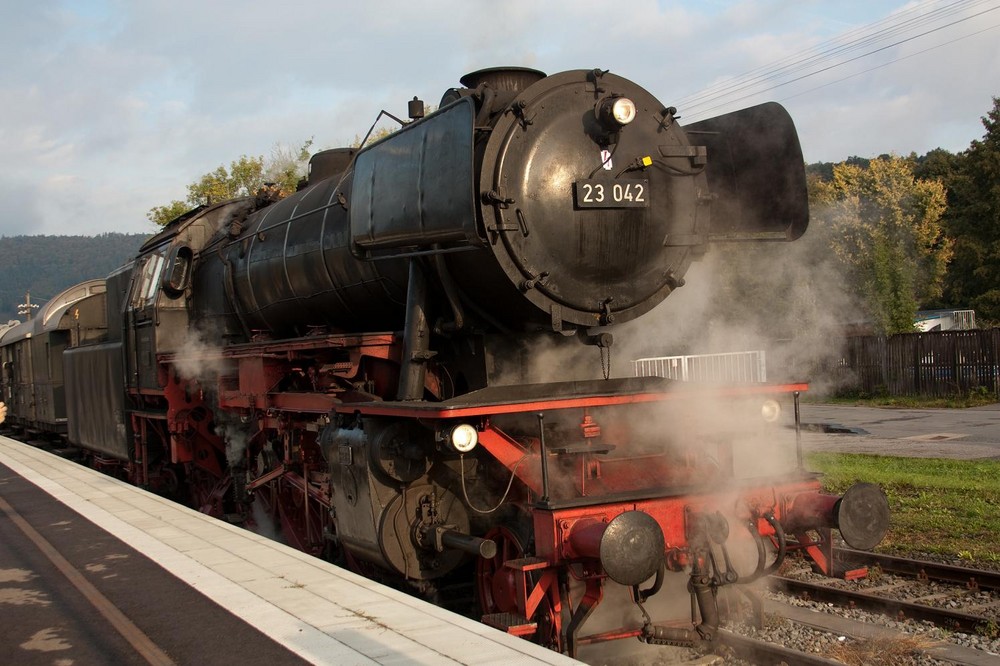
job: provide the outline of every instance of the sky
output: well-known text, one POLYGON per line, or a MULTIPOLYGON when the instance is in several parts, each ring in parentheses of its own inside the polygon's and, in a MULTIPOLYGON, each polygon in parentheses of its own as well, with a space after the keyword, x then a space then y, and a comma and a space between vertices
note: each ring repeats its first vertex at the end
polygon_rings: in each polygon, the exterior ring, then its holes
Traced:
POLYGON ((606 68, 643 86, 666 105, 678 107, 682 124, 768 101, 782 102, 796 122, 806 161, 841 161, 852 155, 921 154, 938 147, 957 153, 985 134, 981 121, 1000 94, 1000 0, 837 1, 807 0, 668 1, 664 0, 445 0, 403 1, 287 0, 281 4, 227 0, 38 0, 10 5, 0 27, 0 202, 0 234, 94 235, 107 232, 150 233, 154 228, 145 215, 153 207, 187 197, 187 184, 242 155, 269 156, 276 146, 297 147, 312 137, 315 149, 345 146, 364 134, 382 108, 402 118, 413 95, 433 104, 468 71, 505 65, 532 67, 550 74, 573 69, 606 68))

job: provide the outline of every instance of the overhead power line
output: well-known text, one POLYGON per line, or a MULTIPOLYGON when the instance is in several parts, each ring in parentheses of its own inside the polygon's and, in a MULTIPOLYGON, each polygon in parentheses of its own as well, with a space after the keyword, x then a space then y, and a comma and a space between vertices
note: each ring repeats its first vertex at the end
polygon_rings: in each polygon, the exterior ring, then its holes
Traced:
POLYGON ((837 54, 845 53, 864 47, 915 25, 920 25, 939 17, 945 17, 964 9, 990 0, 977 0, 971 5, 965 0, 956 1, 942 7, 925 12, 929 6, 941 1, 930 0, 922 4, 898 12, 866 26, 855 28, 804 51, 763 66, 737 77, 725 80, 697 93, 675 100, 675 104, 687 106, 717 97, 736 88, 743 88, 750 83, 775 79, 783 72, 794 71, 837 54))
MULTIPOLYGON (((932 0, 899 12, 863 27, 853 29, 809 49, 715 85, 698 93, 676 100, 673 104, 679 107, 688 121, 706 117, 713 111, 762 94, 870 57, 906 43, 921 39, 950 27, 958 25, 1000 9, 1000 3, 995 0, 961 0, 942 4, 940 0, 932 0)), ((865 71, 870 71, 973 36, 997 26, 991 26, 909 55, 898 57, 865 71)), ((839 80, 846 80, 864 72, 858 72, 839 80)), ((829 82, 814 89, 825 87, 836 82, 829 82)))
POLYGON ((943 47, 986 32, 1000 28, 1000 23, 988 27, 977 31, 905 56, 900 57, 836 80, 828 82, 816 87, 793 94, 783 98, 778 101, 783 101, 816 91, 876 70, 887 66, 943 47))

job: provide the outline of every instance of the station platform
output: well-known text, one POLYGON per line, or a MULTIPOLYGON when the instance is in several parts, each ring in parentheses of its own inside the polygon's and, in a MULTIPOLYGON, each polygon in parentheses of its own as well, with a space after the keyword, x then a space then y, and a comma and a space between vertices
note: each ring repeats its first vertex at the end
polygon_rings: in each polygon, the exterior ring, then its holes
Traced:
POLYGON ((370 665, 375 664, 579 664, 574 660, 384 586, 279 543, 189 509, 29 445, 0 436, 0 604, 5 620, 0 625, 0 662, 24 664, 192 664, 197 663, 370 665))

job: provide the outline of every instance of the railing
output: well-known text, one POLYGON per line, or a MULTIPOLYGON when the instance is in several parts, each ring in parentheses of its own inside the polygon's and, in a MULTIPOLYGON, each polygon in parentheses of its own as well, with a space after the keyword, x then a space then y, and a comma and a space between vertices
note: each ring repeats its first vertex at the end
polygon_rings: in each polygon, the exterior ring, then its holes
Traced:
POLYGON ((743 383, 766 382, 766 356, 764 351, 747 351, 741 352, 646 358, 633 360, 633 376, 657 376, 684 381, 716 383, 743 383))

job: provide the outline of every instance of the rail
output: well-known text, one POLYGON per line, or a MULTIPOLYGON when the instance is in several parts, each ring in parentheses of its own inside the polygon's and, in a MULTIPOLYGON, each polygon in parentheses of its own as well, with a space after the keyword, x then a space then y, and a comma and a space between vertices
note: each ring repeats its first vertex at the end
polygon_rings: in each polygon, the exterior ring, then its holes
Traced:
POLYGON ((803 580, 793 573, 783 576, 770 576, 769 581, 770 589, 807 600, 867 610, 899 619, 926 621, 947 629, 975 633, 988 626, 1000 608, 1000 599, 996 591, 1000 585, 1000 573, 912 559, 838 548, 834 557, 842 563, 850 562, 851 566, 868 565, 880 574, 866 582, 860 580, 847 583, 835 579, 803 580))

